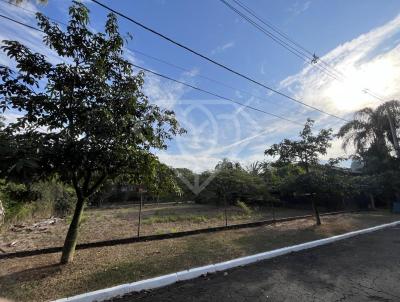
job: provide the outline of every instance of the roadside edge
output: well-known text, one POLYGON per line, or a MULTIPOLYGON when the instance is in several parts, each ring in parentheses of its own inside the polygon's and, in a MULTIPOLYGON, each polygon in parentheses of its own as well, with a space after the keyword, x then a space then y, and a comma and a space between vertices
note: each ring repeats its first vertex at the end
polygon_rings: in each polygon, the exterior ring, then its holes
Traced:
POLYGON ((395 226, 400 225, 400 220, 394 222, 356 231, 304 243, 247 256, 218 263, 195 268, 135 282, 120 285, 109 288, 99 290, 61 299, 55 300, 52 302, 92 302, 96 301, 99 302, 129 293, 159 288, 181 281, 193 279, 209 273, 213 273, 230 269, 236 267, 242 266, 295 252, 312 248, 359 235, 368 233, 395 226))

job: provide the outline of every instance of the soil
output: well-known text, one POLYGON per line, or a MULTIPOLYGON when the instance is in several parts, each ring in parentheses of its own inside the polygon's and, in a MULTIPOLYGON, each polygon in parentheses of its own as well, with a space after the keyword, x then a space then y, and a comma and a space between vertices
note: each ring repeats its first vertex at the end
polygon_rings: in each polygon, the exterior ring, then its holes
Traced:
POLYGON ((59 253, 4 260, 0 260, 0 293, 7 298, 17 301, 47 301, 121 284, 140 280, 186 269, 227 260, 273 249, 335 235, 392 221, 399 220, 399 216, 385 212, 356 213, 322 217, 322 226, 316 226, 314 219, 304 219, 255 228, 232 230, 159 241, 145 242, 77 251, 73 262, 64 266, 58 265, 60 257, 59 253))

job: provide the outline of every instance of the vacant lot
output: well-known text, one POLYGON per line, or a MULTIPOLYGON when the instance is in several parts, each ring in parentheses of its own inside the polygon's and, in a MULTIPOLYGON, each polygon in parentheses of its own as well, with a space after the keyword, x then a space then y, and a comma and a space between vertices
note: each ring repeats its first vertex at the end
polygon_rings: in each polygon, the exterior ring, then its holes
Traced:
POLYGON ((208 234, 202 234, 181 238, 158 241, 137 243, 110 247, 81 250, 77 252, 74 262, 65 266, 58 266, 60 253, 0 261, 0 294, 18 301, 43 301, 77 294, 123 283, 131 282, 146 278, 230 259, 272 249, 330 236, 400 219, 398 215, 393 215, 386 212, 372 212, 356 214, 344 214, 326 217, 322 218, 322 225, 317 227, 312 219, 305 219, 255 228, 226 231, 208 234))
POLYGON ((397 239, 400 234, 400 227, 395 227, 355 237, 312 249, 291 254, 250 265, 245 267, 233 269, 227 274, 221 272, 202 278, 179 283, 150 292, 136 293, 111 301, 118 302, 154 302, 158 301, 167 302, 214 302, 250 301, 254 302, 301 301, 348 302, 375 301, 396 302, 400 301, 400 272, 397 265, 392 264, 400 262, 400 243, 397 239))
MULTIPOLYGON (((225 225, 224 208, 208 205, 185 204, 151 205, 143 207, 142 214, 141 235, 158 234, 197 229, 225 225)), ((84 212, 80 230, 79 242, 89 242, 137 236, 138 220, 138 205, 128 205, 114 208, 90 209, 84 212)), ((8 252, 62 245, 67 231, 70 218, 58 220, 53 224, 40 224, 40 221, 34 221, 20 225, 11 226, 2 230, 0 241, 0 247, 4 252, 8 252)), ((233 224, 272 218, 272 209, 268 207, 247 209, 231 206, 227 210, 228 223, 233 224)), ((275 213, 277 218, 310 214, 310 211, 292 209, 276 208, 275 213)))

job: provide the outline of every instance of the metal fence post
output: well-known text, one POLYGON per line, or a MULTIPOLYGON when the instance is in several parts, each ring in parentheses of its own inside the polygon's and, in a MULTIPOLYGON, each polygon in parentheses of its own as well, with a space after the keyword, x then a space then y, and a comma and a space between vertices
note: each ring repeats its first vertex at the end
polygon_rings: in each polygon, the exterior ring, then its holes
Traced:
POLYGON ((224 194, 224 205, 225 221, 225 226, 228 226, 227 209, 227 204, 226 197, 224 194))
POLYGON ((140 202, 139 211, 138 224, 137 237, 140 237, 140 233, 141 221, 141 216, 143 201, 143 194, 141 190, 140 191, 140 202))

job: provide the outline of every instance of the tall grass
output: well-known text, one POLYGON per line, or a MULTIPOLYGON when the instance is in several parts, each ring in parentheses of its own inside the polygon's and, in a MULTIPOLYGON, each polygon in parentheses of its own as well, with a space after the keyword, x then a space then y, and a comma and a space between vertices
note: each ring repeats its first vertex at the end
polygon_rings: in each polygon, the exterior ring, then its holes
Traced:
POLYGON ((74 203, 74 195, 70 188, 64 185, 56 180, 52 180, 44 182, 38 182, 31 185, 19 184, 0 180, 0 199, 5 209, 5 224, 11 224, 27 222, 38 219, 45 218, 52 216, 64 216, 68 214, 74 203))

